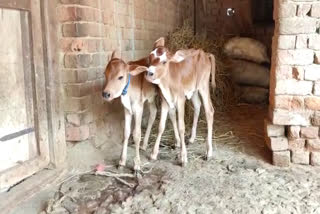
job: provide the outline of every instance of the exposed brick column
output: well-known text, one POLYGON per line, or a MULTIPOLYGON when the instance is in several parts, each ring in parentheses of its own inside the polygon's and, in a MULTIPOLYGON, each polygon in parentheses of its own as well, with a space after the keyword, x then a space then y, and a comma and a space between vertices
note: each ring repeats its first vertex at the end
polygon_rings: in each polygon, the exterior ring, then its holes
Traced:
POLYGON ((275 0, 275 7, 274 11, 275 27, 272 50, 272 64, 270 86, 270 109, 269 119, 265 122, 267 138, 266 142, 273 153, 273 164, 281 166, 286 166, 290 163, 320 165, 320 142, 319 138, 320 114, 320 95, 319 91, 320 73, 319 57, 320 43, 319 25, 320 21, 320 2, 315 0, 304 1, 294 0, 275 0))

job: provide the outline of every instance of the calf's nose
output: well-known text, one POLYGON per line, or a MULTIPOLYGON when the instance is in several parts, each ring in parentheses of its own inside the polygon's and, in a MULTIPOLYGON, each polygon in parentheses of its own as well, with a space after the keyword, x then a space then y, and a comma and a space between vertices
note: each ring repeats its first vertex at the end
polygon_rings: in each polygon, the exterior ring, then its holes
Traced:
POLYGON ((105 98, 110 98, 111 94, 108 92, 102 92, 102 96, 105 98))

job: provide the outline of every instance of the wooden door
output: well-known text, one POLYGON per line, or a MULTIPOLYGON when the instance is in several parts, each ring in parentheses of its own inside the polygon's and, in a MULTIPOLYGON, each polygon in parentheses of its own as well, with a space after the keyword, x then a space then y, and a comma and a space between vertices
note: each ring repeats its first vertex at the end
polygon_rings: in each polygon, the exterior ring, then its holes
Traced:
POLYGON ((223 32, 228 35, 247 35, 251 34, 250 30, 251 30, 252 23, 251 16, 251 0, 223 0, 222 3, 222 19, 224 23, 222 27, 223 27, 223 32), (234 11, 233 15, 229 14, 229 16, 227 10, 229 9, 233 9, 234 11))
POLYGON ((47 166, 49 161, 48 123, 46 103, 46 94, 44 68, 43 27, 42 25, 40 0, 2 0, 0 3, 0 104, 0 192, 6 190, 11 186, 28 177, 47 166))

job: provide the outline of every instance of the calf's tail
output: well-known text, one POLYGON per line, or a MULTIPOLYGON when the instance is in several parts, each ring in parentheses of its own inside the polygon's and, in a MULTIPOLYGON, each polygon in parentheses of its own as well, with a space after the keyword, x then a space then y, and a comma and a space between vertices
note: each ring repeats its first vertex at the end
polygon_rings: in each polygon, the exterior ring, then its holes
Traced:
POLYGON ((214 94, 216 87, 216 82, 215 78, 216 80, 215 74, 216 76, 216 63, 215 56, 213 54, 209 54, 209 58, 211 62, 211 84, 213 92, 214 94))

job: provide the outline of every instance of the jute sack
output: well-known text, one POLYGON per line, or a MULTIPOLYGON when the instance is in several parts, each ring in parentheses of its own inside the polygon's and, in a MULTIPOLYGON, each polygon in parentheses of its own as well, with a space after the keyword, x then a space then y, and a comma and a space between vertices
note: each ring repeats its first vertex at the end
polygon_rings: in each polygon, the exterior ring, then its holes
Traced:
POLYGON ((238 84, 242 84, 246 85, 257 86, 267 88, 269 87, 269 83, 270 75, 269 68, 266 67, 258 64, 247 61, 241 60, 232 60, 231 63, 232 64, 230 69, 231 71, 231 76, 233 81, 238 84))
POLYGON ((242 37, 234 37, 227 41, 224 46, 224 50, 225 54, 232 58, 239 59, 244 59, 258 63, 270 63, 270 60, 267 54, 267 49, 265 45, 258 41, 250 38, 242 37))

